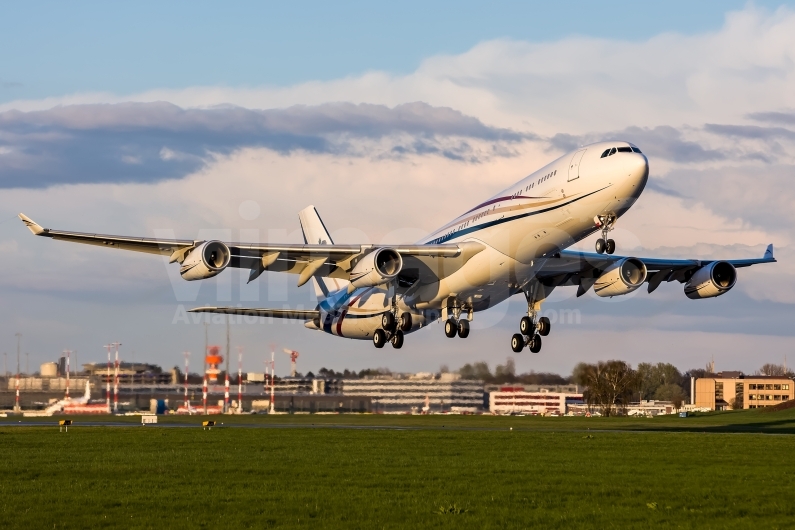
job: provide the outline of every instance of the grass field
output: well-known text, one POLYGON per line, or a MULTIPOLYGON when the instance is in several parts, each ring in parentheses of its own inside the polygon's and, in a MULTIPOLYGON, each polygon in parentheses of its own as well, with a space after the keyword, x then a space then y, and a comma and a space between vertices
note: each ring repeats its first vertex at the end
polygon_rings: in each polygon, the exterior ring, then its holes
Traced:
POLYGON ((672 527, 681 528, 789 528, 795 519, 795 410, 778 412, 744 411, 683 418, 573 418, 343 415, 331 416, 218 417, 227 425, 205 432, 198 425, 202 418, 160 418, 161 426, 82 427, 80 417, 68 433, 59 433, 54 419, 25 419, 23 425, 0 424, 0 519, 7 528, 254 528, 287 527, 397 528, 440 527, 498 528, 513 527, 578 528, 672 527), (276 428, 233 428, 232 424, 276 428))

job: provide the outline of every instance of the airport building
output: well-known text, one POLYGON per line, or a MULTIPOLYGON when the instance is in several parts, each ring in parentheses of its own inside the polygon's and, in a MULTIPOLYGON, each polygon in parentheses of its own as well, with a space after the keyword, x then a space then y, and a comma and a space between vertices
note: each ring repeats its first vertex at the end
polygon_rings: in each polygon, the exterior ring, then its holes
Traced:
POLYGON ((571 407, 584 406, 583 393, 551 392, 545 389, 535 390, 529 390, 521 386, 503 386, 499 390, 489 392, 489 409, 492 414, 540 414, 565 415, 571 407))
POLYGON ((397 374, 390 376, 378 376, 359 379, 342 379, 342 393, 345 399, 368 398, 372 404, 372 412, 475 412, 484 409, 484 383, 479 380, 463 380, 456 374, 438 374, 421 373, 410 375, 397 374))
POLYGON ((740 372, 721 372, 712 377, 695 379, 693 387, 694 405, 712 410, 723 410, 732 408, 741 409, 750 409, 768 407, 790 400, 795 399, 795 382, 791 378, 775 376, 746 376, 740 372))

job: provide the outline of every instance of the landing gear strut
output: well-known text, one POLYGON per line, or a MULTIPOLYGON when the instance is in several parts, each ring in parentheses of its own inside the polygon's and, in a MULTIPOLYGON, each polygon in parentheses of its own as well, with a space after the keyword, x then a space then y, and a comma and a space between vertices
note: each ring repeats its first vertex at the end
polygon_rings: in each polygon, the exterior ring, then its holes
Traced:
POLYGON ((546 286, 537 281, 532 283, 525 292, 528 306, 528 314, 520 319, 520 333, 514 334, 511 340, 511 347, 514 352, 519 353, 526 346, 534 353, 538 353, 541 348, 542 341, 541 337, 548 335, 551 329, 551 323, 548 317, 539 316, 542 301, 549 295, 554 287, 546 286))
POLYGON ((608 232, 613 230, 617 219, 615 215, 610 214, 608 215, 599 215, 594 218, 594 222, 597 227, 601 229, 602 237, 595 242, 595 249, 598 254, 604 254, 602 253, 612 254, 615 252, 616 246, 614 239, 608 239, 608 232))

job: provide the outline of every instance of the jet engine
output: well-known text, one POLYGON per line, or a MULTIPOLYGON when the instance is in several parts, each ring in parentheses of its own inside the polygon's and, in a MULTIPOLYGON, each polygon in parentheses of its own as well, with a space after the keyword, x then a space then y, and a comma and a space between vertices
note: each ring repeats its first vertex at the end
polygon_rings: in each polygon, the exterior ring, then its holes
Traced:
POLYGON ((181 276, 187 281, 210 278, 217 275, 227 267, 231 258, 231 254, 229 249, 222 241, 207 241, 190 251, 182 263, 180 270, 181 276))
POLYGON ((697 269, 684 286, 684 291, 687 297, 691 299, 699 299, 715 297, 719 296, 729 291, 736 283, 737 276, 735 267, 730 262, 720 261, 716 261, 697 269))
POLYGON ((350 273, 350 281, 352 286, 357 288, 362 287, 370 287, 386 283, 394 279, 401 271, 403 264, 402 258, 399 253, 390 248, 381 248, 365 255, 354 267, 350 273))
POLYGON ((594 290, 597 295, 601 297, 609 297, 623 295, 633 292, 641 286, 645 280, 647 275, 647 270, 645 264, 637 258, 623 258, 610 266, 600 275, 594 284, 594 290))

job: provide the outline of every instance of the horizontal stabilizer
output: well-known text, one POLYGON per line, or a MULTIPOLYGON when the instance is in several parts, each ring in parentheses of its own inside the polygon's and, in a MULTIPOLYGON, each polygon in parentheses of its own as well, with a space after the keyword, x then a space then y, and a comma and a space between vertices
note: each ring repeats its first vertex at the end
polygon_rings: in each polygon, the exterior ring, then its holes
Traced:
POLYGON ((251 308, 235 307, 201 307, 192 309, 187 312, 200 313, 214 313, 261 317, 281 318, 285 319, 306 320, 311 320, 319 316, 319 311, 315 310, 285 309, 251 308))

